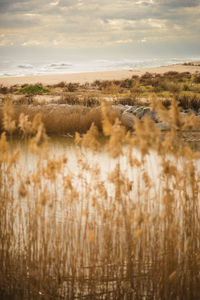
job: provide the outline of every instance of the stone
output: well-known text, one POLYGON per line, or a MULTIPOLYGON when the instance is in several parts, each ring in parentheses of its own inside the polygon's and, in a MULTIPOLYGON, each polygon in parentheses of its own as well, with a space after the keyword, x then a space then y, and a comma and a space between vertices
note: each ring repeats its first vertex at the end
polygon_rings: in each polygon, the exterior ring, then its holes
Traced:
POLYGON ((155 122, 158 123, 159 122, 157 116, 157 114, 155 110, 150 110, 145 114, 148 115, 150 119, 151 119, 155 122))
POLYGON ((112 105, 112 110, 113 110, 121 114, 126 110, 126 107, 124 105, 120 104, 118 105, 112 105))
POLYGON ((160 123, 156 123, 156 127, 160 128, 162 131, 166 131, 171 129, 171 126, 168 124, 164 122, 158 122, 160 123))
POLYGON ((124 111, 122 115, 121 120, 122 124, 126 126, 126 127, 133 128, 134 122, 134 118, 135 118, 133 114, 129 112, 124 111))
POLYGON ((125 112, 132 113, 136 112, 134 111, 139 107, 137 106, 128 106, 128 108, 126 108, 125 112))
POLYGON ((140 120, 144 115, 144 107, 138 107, 134 112, 134 113, 140 120))

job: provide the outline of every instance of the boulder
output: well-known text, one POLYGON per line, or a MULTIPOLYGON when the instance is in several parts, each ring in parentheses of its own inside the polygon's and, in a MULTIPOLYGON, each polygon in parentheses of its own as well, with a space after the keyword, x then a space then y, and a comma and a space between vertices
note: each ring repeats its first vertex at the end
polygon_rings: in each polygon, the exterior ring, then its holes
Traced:
MULTIPOLYGON (((150 116, 148 117, 154 121, 154 122, 158 123, 158 121, 157 114, 155 110, 151 110, 149 107, 149 111, 148 109, 144 115, 145 116, 145 115, 150 116)), ((142 117, 142 121, 143 119, 144 117, 142 117)))
POLYGON ((136 109, 138 109, 138 106, 129 106, 127 107, 126 105, 126 109, 125 112, 132 113, 134 114, 136 109))
POLYGON ((126 126, 126 127, 133 128, 134 122, 134 115, 132 113, 124 111, 121 117, 121 120, 122 124, 126 126))
POLYGON ((126 107, 124 105, 120 104, 118 105, 112 105, 112 110, 116 111, 118 113, 122 114, 126 109, 126 107))
POLYGON ((168 124, 164 122, 160 122, 156 124, 156 127, 160 128, 162 131, 166 131, 171 129, 171 126, 168 124))
POLYGON ((140 120, 144 115, 144 107, 138 107, 134 112, 135 116, 139 118, 140 120))

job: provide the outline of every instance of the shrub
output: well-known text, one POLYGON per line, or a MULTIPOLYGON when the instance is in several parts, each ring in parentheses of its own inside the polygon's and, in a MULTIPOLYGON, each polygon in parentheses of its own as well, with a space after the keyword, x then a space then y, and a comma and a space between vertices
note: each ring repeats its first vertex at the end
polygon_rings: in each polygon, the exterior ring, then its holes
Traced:
POLYGON ((200 74, 196 74, 194 77, 194 82, 196 83, 200 83, 200 74))
POLYGON ((200 108, 200 97, 194 93, 180 93, 180 94, 176 96, 177 102, 178 100, 179 106, 180 106, 184 109, 191 109, 195 111, 198 111, 200 108))
POLYGON ((53 86, 54 88, 58 88, 56 87, 61 88, 62 88, 66 87, 66 83, 63 81, 62 81, 58 83, 53 86))
POLYGON ((49 93, 49 89, 45 88, 41 85, 28 85, 23 87, 17 92, 20 94, 29 94, 36 95, 40 94, 49 93))
POLYGON ((70 83, 66 84, 66 87, 69 92, 74 92, 78 89, 79 85, 78 83, 70 83))
POLYGON ((0 93, 3 94, 7 94, 9 92, 9 88, 2 85, 0 85, 0 93))
POLYGON ((12 93, 16 91, 17 91, 17 86, 16 85, 9 87, 5 87, 7 86, 0 85, 0 94, 5 94, 12 93))

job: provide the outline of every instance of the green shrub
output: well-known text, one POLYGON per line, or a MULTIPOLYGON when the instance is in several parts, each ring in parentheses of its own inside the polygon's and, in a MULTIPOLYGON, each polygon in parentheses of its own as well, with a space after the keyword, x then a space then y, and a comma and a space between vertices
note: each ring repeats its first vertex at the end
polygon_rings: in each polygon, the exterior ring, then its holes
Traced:
POLYGON ((20 94, 30 94, 34 95, 48 93, 49 91, 49 89, 45 88, 41 85, 28 85, 23 87, 17 92, 20 94))

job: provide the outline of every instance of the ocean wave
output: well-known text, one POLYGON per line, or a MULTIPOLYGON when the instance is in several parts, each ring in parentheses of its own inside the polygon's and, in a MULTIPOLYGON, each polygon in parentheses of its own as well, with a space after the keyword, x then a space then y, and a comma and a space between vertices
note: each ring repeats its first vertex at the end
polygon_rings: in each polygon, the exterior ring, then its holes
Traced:
POLYGON ((30 61, 30 63, 25 62, 21 61, 15 62, 10 63, 10 61, 0 61, 0 77, 25 76, 39 75, 52 74, 62 74, 73 73, 90 72, 111 70, 130 69, 135 70, 133 69, 143 68, 164 66, 174 64, 187 62, 200 61, 199 57, 182 58, 174 57, 163 57, 141 58, 127 58, 129 57, 121 59, 95 59, 88 61, 77 61, 76 63, 68 61, 60 61, 56 60, 52 62, 53 61, 47 60, 45 63, 41 61, 39 62, 34 62, 30 61))
POLYGON ((17 68, 24 69, 31 69, 34 67, 30 64, 21 64, 17 66, 17 68))
POLYGON ((15 77, 19 76, 19 73, 15 72, 17 73, 12 72, 14 73, 5 72, 1 72, 3 73, 0 73, 0 78, 9 77, 15 77))
POLYGON ((51 68, 55 69, 60 68, 67 68, 72 67, 72 64, 70 63, 58 62, 60 63, 53 63, 46 65, 46 68, 51 68))

